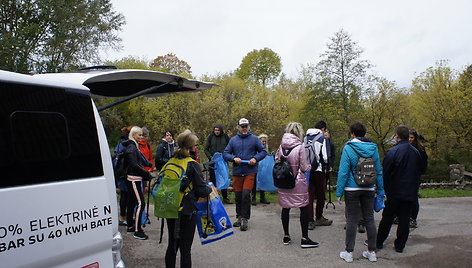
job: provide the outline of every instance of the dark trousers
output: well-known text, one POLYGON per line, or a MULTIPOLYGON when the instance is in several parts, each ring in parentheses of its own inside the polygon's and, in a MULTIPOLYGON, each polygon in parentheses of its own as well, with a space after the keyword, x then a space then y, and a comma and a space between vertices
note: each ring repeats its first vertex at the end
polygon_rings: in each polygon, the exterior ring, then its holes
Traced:
MULTIPOLYGON (((254 182, 254 186, 252 190, 252 200, 255 201, 256 201, 256 196, 257 190, 256 192, 257 183, 257 179, 255 179, 254 182)), ((260 191, 260 200, 264 200, 265 198, 265 191, 260 190, 259 193, 260 191)), ((257 173, 255 177, 257 178, 257 173)))
POLYGON ((346 251, 351 252, 354 250, 355 242, 357 231, 357 227, 359 220, 359 216, 361 213, 366 227, 368 242, 368 249, 372 251, 376 249, 376 229, 374 217, 374 191, 359 190, 357 191, 344 191, 345 199, 347 220, 346 229, 346 251))
POLYGON ((409 221, 410 217, 411 209, 413 205, 413 201, 400 200, 392 198, 388 198, 385 203, 385 207, 382 214, 382 218, 379 225, 377 237, 377 244, 382 245, 387 238, 391 228, 395 215, 399 216, 398 217, 399 223, 397 229, 396 240, 394 241, 394 245, 397 250, 403 250, 408 239, 409 231, 409 221))
POLYGON ((196 225, 196 215, 184 216, 186 215, 181 215, 179 220, 175 219, 167 219, 167 226, 169 239, 165 257, 165 263, 167 268, 172 268, 176 266, 176 255, 178 250, 180 250, 180 267, 185 268, 189 268, 192 266, 191 255, 191 249, 194 237, 196 225), (175 236, 175 229, 176 227, 180 228, 178 233, 180 238, 176 239, 175 236), (175 225, 179 222, 179 226, 175 225))
POLYGON ((308 213, 308 217, 309 221, 314 221, 314 214, 316 215, 316 219, 320 219, 323 215, 323 210, 325 205, 326 185, 327 187, 326 180, 326 173, 317 171, 310 174, 309 195, 308 213), (316 205, 316 213, 314 213, 314 206, 313 204, 315 198, 317 200, 316 205))
MULTIPOLYGON (((305 207, 300 207, 300 222, 302 233, 302 237, 308 239, 308 209, 305 205, 305 207)), ((285 236, 289 236, 289 218, 290 208, 282 208, 281 219, 284 231, 285 236)))
MULTIPOLYGON (((216 177, 214 167, 214 162, 213 165, 210 165, 209 172, 209 176, 210 176, 209 180, 216 186, 214 187, 218 186, 216 184, 216 177)), ((219 191, 221 192, 221 194, 224 199, 228 198, 228 194, 227 189, 223 189, 219 191)))
POLYGON ((142 181, 126 181, 129 192, 129 196, 126 214, 127 216, 127 226, 130 227, 135 226, 135 232, 142 231, 141 222, 142 214, 144 210, 145 206, 145 201, 142 190, 142 181), (136 213, 135 210, 135 206, 136 208, 136 213))
POLYGON ((416 220, 417 220, 417 219, 419 212, 419 197, 417 196, 413 204, 412 209, 411 215, 411 219, 416 220))
POLYGON ((120 215, 121 217, 125 217, 127 216, 126 212, 127 210, 129 195, 129 193, 130 192, 121 190, 120 193, 120 199, 119 203, 120 207, 120 215))
POLYGON ((246 219, 250 219, 251 207, 251 192, 254 186, 254 182, 255 174, 249 174, 244 176, 233 176, 233 186, 235 194, 236 200, 236 211, 237 217, 241 217, 246 219))

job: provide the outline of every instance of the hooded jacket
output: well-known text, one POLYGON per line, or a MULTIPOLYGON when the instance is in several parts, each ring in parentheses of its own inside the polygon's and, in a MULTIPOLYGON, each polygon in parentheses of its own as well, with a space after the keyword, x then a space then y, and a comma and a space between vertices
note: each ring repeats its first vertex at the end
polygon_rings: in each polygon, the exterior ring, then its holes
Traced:
POLYGON ((128 140, 122 143, 125 147, 126 145, 125 154, 125 159, 127 166, 127 175, 138 176, 142 177, 144 181, 145 180, 151 180, 151 176, 149 172, 142 168, 143 163, 141 163, 141 158, 143 158, 139 155, 142 155, 133 140, 128 140))
POLYGON ((138 143, 139 147, 139 149, 142 154, 151 165, 149 168, 149 166, 143 167, 148 171, 152 171, 154 168, 154 161, 152 153, 151 145, 148 142, 142 141, 138 143))
POLYGON ((168 161, 172 156, 174 151, 178 146, 175 142, 169 143, 164 139, 163 138, 161 143, 158 147, 156 153, 155 161, 155 165, 157 170, 160 171, 162 168, 168 161))
POLYGON ((217 124, 213 127, 213 131, 207 136, 205 144, 205 149, 204 147, 205 154, 210 161, 216 152, 224 153, 223 152, 230 140, 229 136, 225 133, 221 124, 217 124), (221 133, 217 136, 214 132, 214 128, 219 128, 221 133))
POLYGON ((252 134, 251 130, 246 134, 242 134, 239 130, 237 135, 231 138, 223 153, 224 160, 229 162, 233 162, 233 176, 244 176, 249 174, 253 174, 257 173, 258 166, 257 163, 254 165, 244 164, 246 163, 237 164, 234 162, 234 158, 238 157, 242 160, 249 160, 254 157, 258 162, 265 158, 267 153, 264 147, 258 137, 252 134))
POLYGON ((419 186, 419 181, 421 174, 421 158, 420 154, 416 148, 409 144, 408 140, 403 140, 398 142, 396 146, 388 150, 385 156, 383 164, 385 189, 387 198, 392 198, 400 200, 412 201, 416 200, 419 186))
POLYGON ((306 131, 307 136, 305 137, 304 141, 307 140, 313 140, 315 149, 315 155, 316 159, 319 164, 316 170, 313 171, 326 172, 327 172, 329 168, 328 169, 328 164, 331 152, 330 148, 330 144, 327 138, 322 134, 322 130, 314 128, 311 128, 306 131), (319 135, 320 133, 321 135, 315 142, 314 138, 319 135))
POLYGON ((384 188, 382 168, 379 156, 377 145, 373 142, 361 141, 362 140, 368 140, 364 138, 355 138, 347 142, 343 149, 340 162, 338 176, 336 191, 336 196, 339 197, 343 196, 345 191, 367 190, 374 191, 374 186, 364 187, 359 186, 355 181, 353 174, 355 174, 357 165, 359 158, 353 148, 363 157, 367 158, 371 158, 374 160, 376 167, 376 185, 375 189, 377 194, 384 194, 384 188))
MULTIPOLYGON (((288 162, 292 168, 293 174, 297 174, 296 177, 295 187, 292 189, 278 189, 278 197, 279 205, 283 208, 290 208, 303 207, 307 206, 309 202, 308 185, 306 178, 305 172, 310 171, 311 167, 310 163, 308 161, 304 147, 300 138, 295 135, 289 133, 285 133, 275 157, 276 161, 279 161, 282 153, 282 149, 286 150, 293 149, 287 157, 288 162)), ((284 153, 285 156, 286 151, 284 153)))

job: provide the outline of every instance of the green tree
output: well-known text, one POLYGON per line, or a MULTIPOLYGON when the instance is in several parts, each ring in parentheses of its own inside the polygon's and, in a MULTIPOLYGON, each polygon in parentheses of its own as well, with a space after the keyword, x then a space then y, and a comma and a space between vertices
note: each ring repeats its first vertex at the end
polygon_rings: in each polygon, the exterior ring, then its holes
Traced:
POLYGON ((174 74, 183 76, 187 77, 191 77, 191 66, 185 61, 180 59, 173 53, 169 53, 163 56, 159 56, 152 61, 150 65, 151 68, 157 71, 174 74))
POLYGON ((99 62, 99 50, 109 48, 118 49, 121 40, 117 35, 125 21, 123 16, 113 11, 111 1, 107 0, 7 0, 1 2, 0 9, 0 59, 1 57, 0 68, 21 73, 36 72, 59 72, 73 69, 90 63, 99 62))
POLYGON ((260 50, 254 50, 248 53, 243 59, 239 67, 236 71, 236 75, 246 81, 253 82, 265 86, 270 83, 276 80, 280 73, 282 68, 282 65, 280 56, 269 48, 265 48, 260 50))
POLYGON ((343 111, 342 118, 347 126, 351 121, 351 112, 356 106, 360 107, 359 99, 362 93, 361 91, 364 86, 367 71, 372 65, 366 60, 361 59, 361 55, 364 50, 358 46, 356 42, 352 41, 351 37, 348 33, 341 29, 330 38, 331 42, 327 44, 327 50, 321 56, 321 61, 316 65, 315 70, 317 75, 318 85, 323 87, 330 93, 337 94, 338 98, 332 100, 339 100, 343 111))

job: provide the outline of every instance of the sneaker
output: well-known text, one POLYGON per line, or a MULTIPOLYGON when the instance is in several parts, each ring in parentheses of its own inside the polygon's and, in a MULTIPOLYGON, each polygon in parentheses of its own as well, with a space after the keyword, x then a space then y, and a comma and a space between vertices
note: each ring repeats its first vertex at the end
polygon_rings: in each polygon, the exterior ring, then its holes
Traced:
POLYGON ((314 230, 316 226, 315 223, 316 222, 310 221, 308 224, 308 230, 314 230))
POLYGON ((291 242, 291 238, 286 236, 284 236, 283 239, 283 244, 285 245, 289 245, 291 242))
POLYGON ((135 232, 135 227, 133 226, 131 227, 127 227, 127 234, 134 234, 135 232))
POLYGON ((315 242, 308 238, 309 239, 301 239, 301 248, 312 248, 320 246, 318 242, 315 242))
POLYGON ((252 207, 253 206, 256 206, 257 204, 257 203, 255 199, 254 198, 251 202, 252 207))
POLYGON ((403 249, 400 249, 395 247, 395 251, 398 253, 403 253, 403 249))
POLYGON ((142 240, 147 240, 148 238, 148 236, 141 230, 139 231, 134 233, 134 238, 142 240))
POLYGON ((377 261, 376 254, 375 252, 363 251, 362 256, 368 259, 368 260, 372 262, 376 262, 377 261))
POLYGON ((417 228, 418 226, 417 225, 417 221, 413 219, 410 219, 410 223, 409 227, 412 228, 417 228))
POLYGON ((240 227, 241 225, 241 218, 239 217, 237 217, 237 221, 233 223, 233 227, 240 227))
POLYGON ((316 219, 315 224, 317 226, 327 226, 331 225, 333 221, 325 218, 324 217, 320 217, 322 218, 316 219))
POLYGON ((349 263, 353 261, 353 256, 351 252, 343 251, 341 251, 339 256, 347 262, 349 263))
POLYGON ((226 204, 233 204, 233 202, 231 202, 229 198, 225 197, 227 198, 223 198, 223 203, 226 204))
POLYGON ((247 231, 248 229, 248 220, 244 218, 241 219, 241 223, 240 230, 243 231, 247 231))
POLYGON ((270 204, 270 202, 269 201, 265 199, 261 199, 260 202, 260 203, 265 204, 270 204))
POLYGON ((368 246, 368 240, 365 240, 364 243, 365 246, 368 246))
POLYGON ((362 224, 358 224, 358 232, 361 233, 365 233, 366 231, 366 229, 364 225, 362 224))

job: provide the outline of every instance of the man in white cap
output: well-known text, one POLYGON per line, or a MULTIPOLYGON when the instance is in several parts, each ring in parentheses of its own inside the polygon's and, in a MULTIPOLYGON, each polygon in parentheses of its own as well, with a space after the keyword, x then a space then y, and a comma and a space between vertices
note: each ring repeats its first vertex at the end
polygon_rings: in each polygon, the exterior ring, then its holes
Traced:
POLYGON ((250 217, 251 201, 251 194, 254 184, 255 175, 257 172, 257 163, 263 159, 267 154, 266 150, 257 136, 253 135, 250 129, 249 122, 247 118, 241 118, 238 123, 238 134, 232 138, 230 140, 223 153, 224 159, 229 162, 233 162, 233 188, 235 192, 237 221, 232 225, 240 228, 241 231, 246 231, 248 228, 248 221, 250 217))

